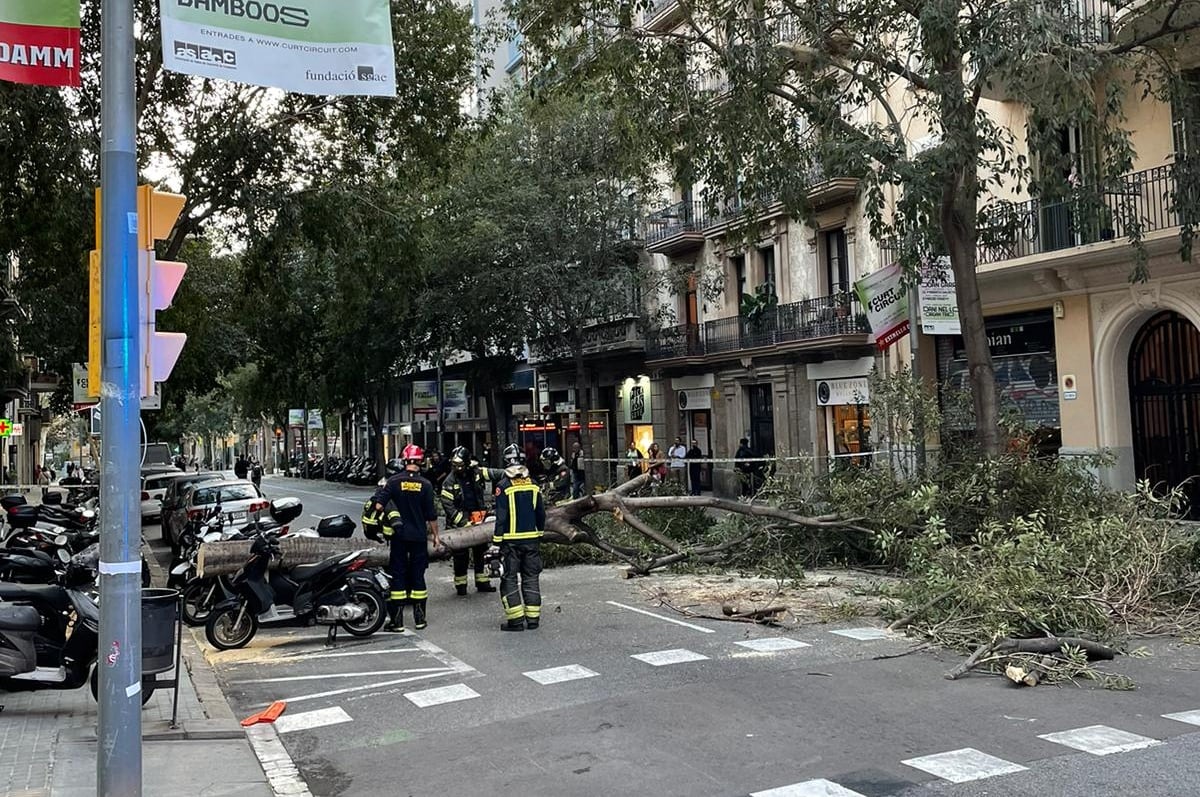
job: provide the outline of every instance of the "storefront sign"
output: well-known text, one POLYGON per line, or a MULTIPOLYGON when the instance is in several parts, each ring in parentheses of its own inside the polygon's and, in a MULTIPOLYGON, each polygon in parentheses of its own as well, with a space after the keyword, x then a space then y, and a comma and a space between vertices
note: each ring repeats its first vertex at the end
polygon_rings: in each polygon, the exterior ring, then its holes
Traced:
POLYGON ((0 4, 0 80, 34 85, 80 87, 80 0, 3 0, 0 4))
POLYGON ((816 383, 817 402, 819 406, 869 404, 870 395, 868 378, 863 377, 838 379, 821 380, 816 383))
POLYGON ((412 405, 414 415, 436 415, 438 411, 438 383, 434 380, 414 381, 412 385, 413 400, 412 405))
POLYGON ((882 351, 909 332, 908 297, 903 288, 902 281, 903 275, 901 267, 897 264, 875 272, 855 283, 855 290, 866 312, 876 345, 882 351))
POLYGON ((465 380, 443 380, 444 396, 444 412, 464 414, 468 413, 467 384, 465 380))
POLYGON ((704 410, 711 409, 712 405, 712 396, 713 390, 709 388, 680 389, 677 394, 678 408, 685 411, 692 410, 704 410))
POLYGON ((396 82, 390 6, 387 0, 160 0, 163 62, 167 69, 180 73, 280 88, 288 91, 320 95, 396 96, 396 82))
POLYGON ((651 411, 651 387, 649 377, 643 376, 637 379, 629 378, 624 381, 621 394, 621 411, 623 422, 628 425, 650 424, 652 416, 651 411))
POLYGON ((938 262, 922 270, 921 283, 918 290, 920 318, 922 332, 931 335, 960 335, 961 331, 954 277, 948 258, 940 258, 938 262))
POLYGON ((318 410, 308 410, 307 428, 311 430, 324 430, 322 413, 318 410))

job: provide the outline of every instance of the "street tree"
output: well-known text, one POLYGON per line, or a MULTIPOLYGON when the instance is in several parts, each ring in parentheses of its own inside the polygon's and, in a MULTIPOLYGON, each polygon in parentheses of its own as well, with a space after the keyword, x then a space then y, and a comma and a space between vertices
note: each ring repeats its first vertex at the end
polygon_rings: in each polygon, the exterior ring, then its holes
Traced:
MULTIPOLYGON (((951 0, 774 0, 747 4, 730 0, 646 2, 623 0, 510 0, 508 13, 523 29, 536 87, 570 91, 577 81, 609 81, 620 132, 636 129, 644 155, 682 185, 701 185, 714 210, 735 198, 749 205, 748 219, 769 202, 780 201, 797 217, 810 215, 807 188, 823 175, 858 177, 873 236, 891 247, 912 278, 935 257, 948 256, 955 280, 979 444, 988 455, 1000 451, 998 399, 976 273, 978 246, 990 236, 1012 236, 1016 215, 987 205, 987 196, 1026 190, 1047 200, 1066 196, 1094 210, 1129 170, 1134 156, 1124 106, 1139 99, 1141 89, 1178 93, 1179 52, 1200 22, 1197 0, 1146 0, 1132 16, 1118 4, 1014 0, 980 3, 951 0), (1061 152, 1056 140, 1067 127, 1087 131, 1083 154, 1061 152)), ((1196 168, 1190 159, 1180 158, 1174 167, 1184 255, 1188 255, 1198 204, 1196 168)), ((1117 207, 1135 250, 1134 278, 1145 276, 1136 208, 1117 207)))

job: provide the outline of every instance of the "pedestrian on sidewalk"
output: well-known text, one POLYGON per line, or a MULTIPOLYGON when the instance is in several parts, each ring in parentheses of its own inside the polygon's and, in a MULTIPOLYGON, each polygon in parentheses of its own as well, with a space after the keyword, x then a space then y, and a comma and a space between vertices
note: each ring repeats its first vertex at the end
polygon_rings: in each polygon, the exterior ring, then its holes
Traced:
POLYGON ((572 450, 570 462, 570 467, 572 478, 572 498, 577 499, 583 497, 585 489, 585 485, 586 475, 583 462, 584 458, 584 454, 580 442, 577 441, 572 444, 572 450))
POLYGON ((404 470, 390 478, 373 496, 376 511, 381 513, 390 500, 399 517, 383 529, 384 535, 390 539, 390 553, 391 591, 389 597, 389 631, 400 632, 404 631, 403 608, 406 603, 412 606, 415 629, 422 630, 427 626, 427 589, 425 575, 428 564, 427 542, 431 538, 435 548, 440 547, 434 486, 419 473, 426 456, 418 446, 409 443, 402 451, 404 470))
POLYGON ((625 456, 627 463, 626 470, 627 480, 631 480, 642 474, 642 461, 644 458, 642 453, 637 447, 635 442, 631 441, 628 445, 625 456))
POLYGON ((703 459, 704 455, 699 446, 697 440, 693 439, 691 445, 686 454, 688 462, 688 476, 689 480, 688 491, 690 495, 697 496, 701 495, 701 470, 702 466, 699 460, 703 459))
POLYGON ((755 458, 755 453, 750 447, 748 438, 740 438, 739 447, 735 454, 735 468, 738 472, 741 483, 741 494, 744 498, 753 496, 755 491, 755 463, 745 460, 751 460, 755 458))
POLYGON ((670 474, 672 481, 678 484, 681 489, 685 489, 685 461, 687 454, 687 449, 684 445, 681 437, 677 436, 674 440, 672 447, 668 450, 668 455, 670 459, 670 474))

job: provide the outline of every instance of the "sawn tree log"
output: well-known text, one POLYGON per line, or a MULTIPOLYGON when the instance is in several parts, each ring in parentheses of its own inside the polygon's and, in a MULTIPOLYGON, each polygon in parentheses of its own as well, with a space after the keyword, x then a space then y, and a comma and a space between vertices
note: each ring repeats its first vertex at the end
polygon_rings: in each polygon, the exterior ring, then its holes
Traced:
MULTIPOLYGON (((861 532, 854 519, 845 519, 835 515, 811 517, 768 505, 710 496, 666 495, 638 495, 637 491, 648 483, 649 475, 643 475, 609 491, 584 497, 548 509, 544 542, 564 544, 589 544, 630 565, 631 574, 642 575, 673 563, 690 560, 708 563, 719 561, 727 552, 749 540, 755 531, 715 544, 689 548, 671 539, 647 523, 637 512, 645 509, 704 508, 771 520, 772 526, 817 529, 837 528, 861 532), (609 513, 626 526, 666 550, 664 554, 647 557, 638 550, 612 543, 586 521, 589 515, 609 513)), ((319 561, 327 556, 367 548, 372 565, 387 566, 388 547, 361 539, 284 538, 281 542, 281 556, 272 567, 287 567, 319 561)), ((245 541, 202 544, 197 567, 204 576, 228 574, 239 568, 249 556, 250 543, 245 541)), ((489 520, 479 525, 442 531, 440 548, 430 547, 430 558, 446 558, 451 552, 491 542, 494 522, 489 520)))

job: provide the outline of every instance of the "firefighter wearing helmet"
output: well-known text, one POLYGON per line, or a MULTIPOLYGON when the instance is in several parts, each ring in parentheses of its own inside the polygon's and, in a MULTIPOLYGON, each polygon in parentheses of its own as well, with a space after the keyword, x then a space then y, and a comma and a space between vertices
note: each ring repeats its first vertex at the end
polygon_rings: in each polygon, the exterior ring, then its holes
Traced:
POLYGON ((546 508, 540 489, 532 480, 525 465, 525 457, 519 446, 511 445, 504 452, 505 474, 496 487, 494 546, 503 563, 503 572, 500 588, 505 620, 500 629, 507 631, 522 631, 539 627, 542 603, 539 580, 542 564, 540 541, 546 522, 546 508))
POLYGON ((391 592, 389 598, 389 612, 391 619, 387 629, 398 632, 404 630, 403 609, 405 603, 412 606, 414 626, 418 631, 426 627, 427 588, 424 574, 429 564, 427 542, 431 539, 435 548, 440 546, 434 487, 420 472, 425 453, 417 445, 409 444, 402 451, 404 470, 388 479, 373 496, 376 511, 380 512, 391 502, 395 516, 382 532, 390 543, 391 592))
MULTIPOLYGON (((498 482, 503 476, 503 470, 480 466, 466 447, 458 446, 451 452, 450 461, 451 469, 441 485, 440 494, 448 529, 461 528, 482 523, 485 518, 485 481, 498 482)), ((490 574, 485 565, 485 554, 488 546, 487 541, 467 549, 454 551, 452 555, 454 583, 458 596, 465 596, 468 592, 468 570, 473 558, 475 587, 480 592, 496 592, 490 581, 490 574)))

